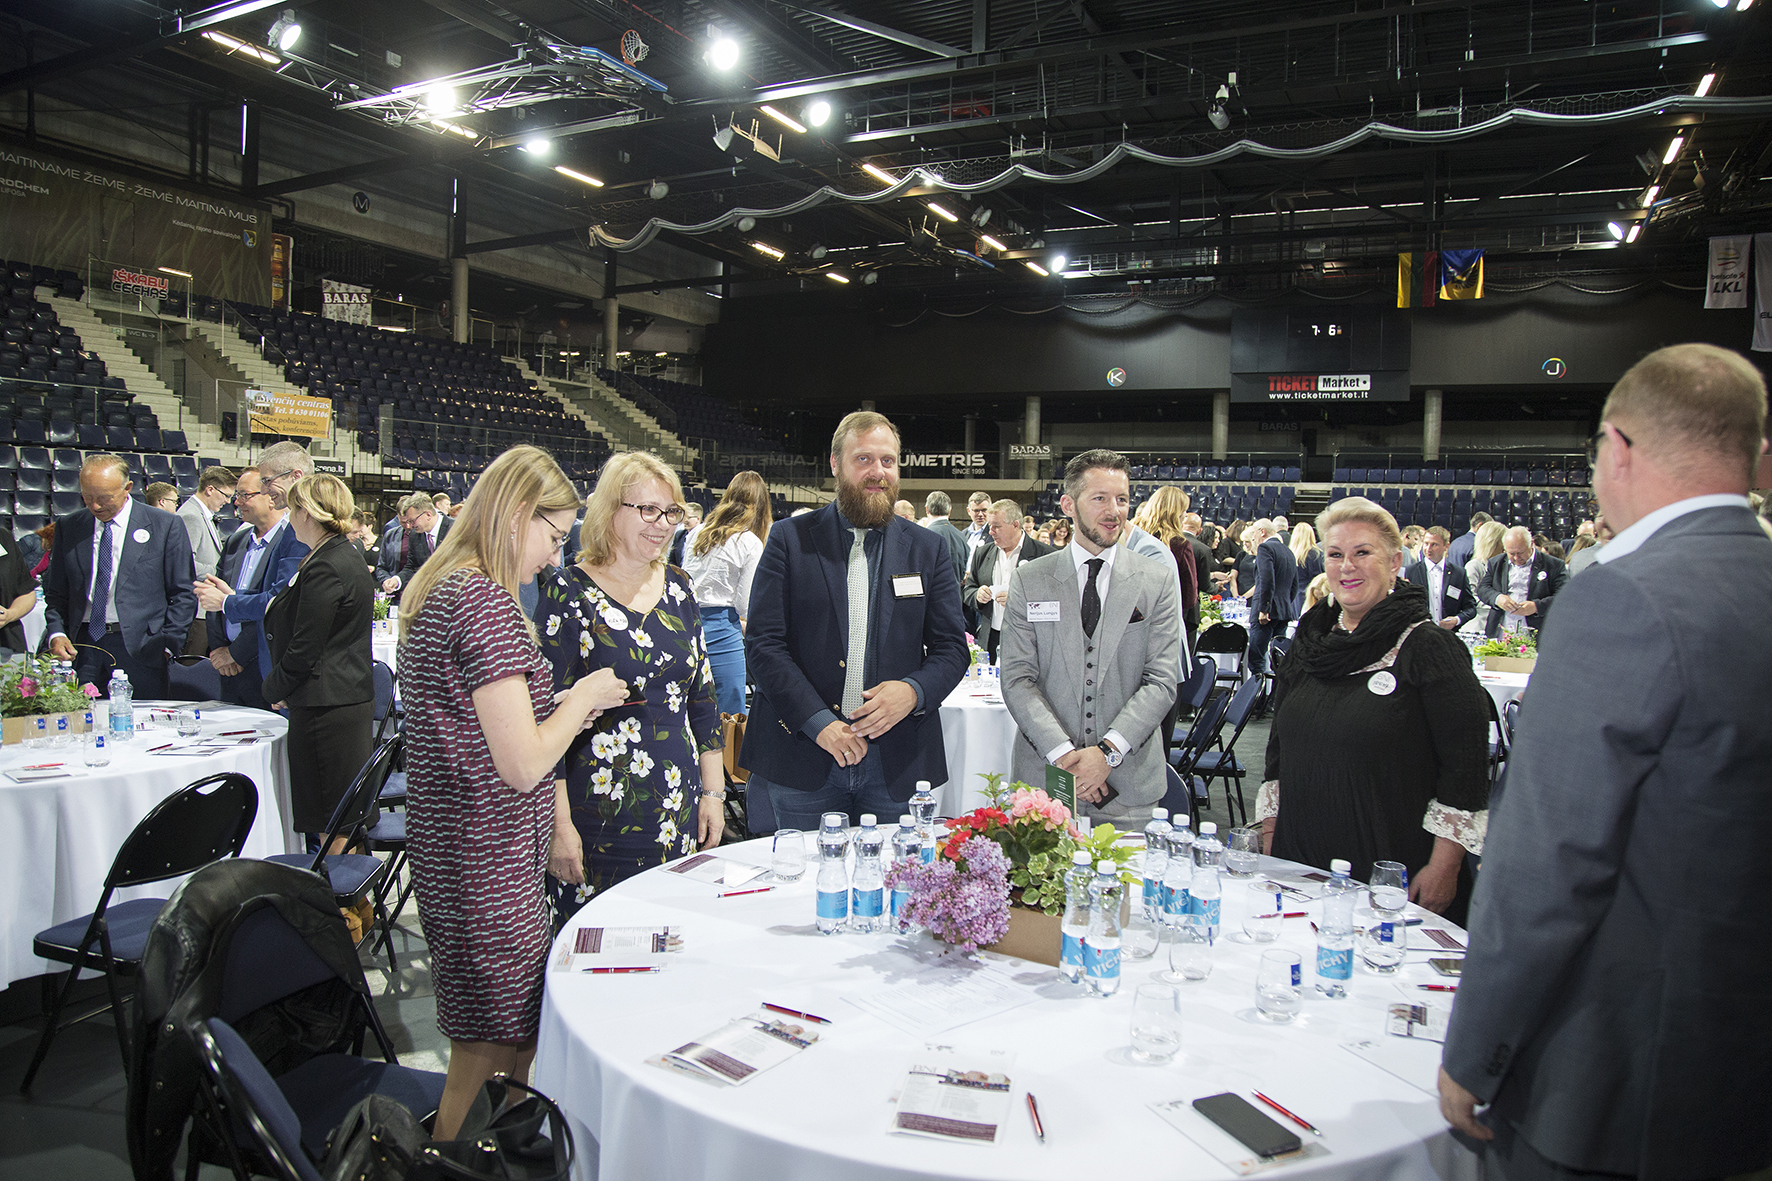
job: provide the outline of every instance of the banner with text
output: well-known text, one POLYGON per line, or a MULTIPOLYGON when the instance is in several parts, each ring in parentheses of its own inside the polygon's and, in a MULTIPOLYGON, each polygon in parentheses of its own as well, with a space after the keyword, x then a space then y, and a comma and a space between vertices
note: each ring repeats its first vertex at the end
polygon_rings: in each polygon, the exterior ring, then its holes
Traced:
POLYGON ((327 399, 288 394, 247 391, 252 403, 248 412, 251 433, 294 436, 312 439, 326 436, 330 432, 332 406, 327 399), (261 397, 251 398, 257 392, 261 397))
POLYGON ((356 324, 367 325, 371 323, 372 292, 369 288, 327 279, 322 281, 323 291, 323 314, 325 318, 356 324))
POLYGON ((1772 352, 1772 233, 1755 235, 1755 287, 1754 325, 1751 348, 1756 351, 1772 352))
POLYGON ((1709 241, 1709 260, 1705 304, 1706 309, 1731 308, 1745 308, 1748 276, 1751 235, 1711 237, 1709 241))
POLYGON ((111 259, 150 275, 162 266, 193 274, 197 293, 264 305, 270 299, 271 219, 269 206, 195 192, 161 182, 144 182, 98 167, 90 167, 35 147, 0 142, 0 239, 8 256, 86 276, 89 258, 111 259))

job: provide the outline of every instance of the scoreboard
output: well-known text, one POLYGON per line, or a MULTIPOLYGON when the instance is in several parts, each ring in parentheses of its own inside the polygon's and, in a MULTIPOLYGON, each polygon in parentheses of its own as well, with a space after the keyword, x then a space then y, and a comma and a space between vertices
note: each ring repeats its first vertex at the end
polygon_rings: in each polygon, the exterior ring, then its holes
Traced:
POLYGON ((1350 305, 1326 309, 1241 308, 1233 310, 1230 357, 1231 399, 1236 402, 1407 401, 1411 352, 1411 322, 1406 312, 1376 305, 1350 305))

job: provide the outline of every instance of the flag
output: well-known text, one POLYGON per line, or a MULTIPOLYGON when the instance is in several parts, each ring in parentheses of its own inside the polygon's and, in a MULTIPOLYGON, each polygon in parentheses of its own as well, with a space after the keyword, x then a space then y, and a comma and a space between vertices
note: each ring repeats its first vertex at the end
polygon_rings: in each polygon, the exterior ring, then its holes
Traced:
POLYGON ((1772 233, 1763 233, 1754 236, 1756 293, 1754 309, 1754 324, 1751 348, 1756 351, 1772 352, 1772 233))
POLYGON ((1429 251, 1418 253, 1399 253, 1398 258, 1398 278, 1397 307, 1404 308, 1433 305, 1439 281, 1438 252, 1429 251))
POLYGON ((1482 298, 1484 289, 1484 249, 1440 251, 1440 284, 1439 297, 1444 300, 1465 300, 1482 298))
POLYGON ((1745 308, 1750 253, 1751 235, 1711 237, 1709 241, 1709 258, 1705 304, 1706 309, 1731 308, 1745 308))

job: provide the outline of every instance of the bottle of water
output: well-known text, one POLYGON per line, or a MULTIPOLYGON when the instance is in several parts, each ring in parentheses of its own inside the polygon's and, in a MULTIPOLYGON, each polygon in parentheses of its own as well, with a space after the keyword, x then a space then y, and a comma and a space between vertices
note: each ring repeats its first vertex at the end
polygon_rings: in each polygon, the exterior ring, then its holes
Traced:
POLYGON ((816 882, 816 922, 819 933, 829 935, 842 931, 848 922, 849 876, 846 863, 847 837, 845 830, 846 814, 838 812, 824 813, 817 841, 820 862, 816 882))
MULTIPOLYGON (((921 861, 921 843, 912 814, 903 814, 900 818, 898 831, 894 834, 891 844, 891 857, 893 865, 921 861)), ((891 929, 903 933, 913 928, 905 912, 909 901, 909 892, 903 885, 891 889, 890 902, 891 929)))
POLYGON ((1061 921, 1061 950, 1060 971, 1071 984, 1079 983, 1082 977, 1084 960, 1083 942, 1089 927, 1092 899, 1090 889, 1095 878, 1088 851, 1078 850, 1072 854, 1072 866, 1065 877, 1065 905, 1061 921))
POLYGON ((851 892, 851 925, 855 931, 867 933, 884 929, 884 867, 882 857, 886 836, 877 826, 876 816, 864 813, 860 818, 860 828, 855 839, 856 859, 851 892))
POLYGON ((1084 970, 1091 990, 1095 995, 1106 998, 1117 992, 1120 982, 1120 910, 1122 889, 1113 862, 1105 859, 1097 863, 1095 879, 1090 888, 1091 897, 1090 918, 1084 941, 1084 970))
POLYGON ((1180 927, 1183 917, 1191 912, 1191 885, 1193 877, 1193 864, 1192 851, 1194 840, 1188 817, 1179 814, 1168 838, 1168 856, 1164 875, 1160 889, 1160 899, 1163 921, 1170 927, 1180 927))
POLYGON ((908 803, 921 843, 921 856, 925 863, 934 862, 936 854, 935 827, 936 799, 931 789, 931 781, 917 781, 915 792, 908 803))
POLYGON ((1316 990, 1329 998, 1345 998, 1351 976, 1355 937, 1354 920, 1356 885, 1350 879, 1351 865, 1346 859, 1331 860, 1332 877, 1324 892, 1322 918, 1318 927, 1316 990))
POLYGON ((1222 889, 1219 873, 1224 849, 1216 837, 1216 823, 1202 821, 1200 834, 1193 844, 1194 872, 1190 888, 1191 894, 1190 911, 1201 916, 1208 931, 1209 940, 1216 941, 1220 930, 1222 889))
POLYGON ((133 706, 133 689, 126 674, 120 669, 115 669, 108 686, 109 704, 109 729, 113 742, 130 742, 133 738, 134 729, 133 706))
POLYGON ((1172 830, 1169 844, 1171 860, 1180 855, 1188 860, 1191 866, 1192 848, 1196 838, 1191 826, 1191 817, 1184 813, 1178 813, 1172 817, 1172 830))
POLYGON ((1160 895, 1168 862, 1168 837, 1172 830, 1166 808, 1152 808, 1151 819, 1145 827, 1145 848, 1142 865, 1142 904, 1145 915, 1154 923, 1160 921, 1163 909, 1160 895))

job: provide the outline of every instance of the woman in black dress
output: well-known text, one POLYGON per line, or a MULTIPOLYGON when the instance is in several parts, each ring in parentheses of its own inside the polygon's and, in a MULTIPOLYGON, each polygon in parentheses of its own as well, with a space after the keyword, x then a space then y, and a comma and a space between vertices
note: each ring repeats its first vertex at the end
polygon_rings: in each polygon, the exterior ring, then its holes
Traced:
POLYGON ((1331 598, 1306 613, 1278 674, 1275 711, 1258 811, 1274 855, 1327 869, 1332 858, 1347 858, 1356 879, 1366 880, 1374 860, 1397 860, 1410 869, 1410 898, 1423 906, 1461 922, 1472 881, 1463 864, 1466 851, 1480 855, 1487 821, 1489 707, 1464 645, 1451 633, 1431 625, 1425 590, 1399 578, 1403 546, 1392 515, 1364 497, 1340 500, 1319 517, 1331 598))

